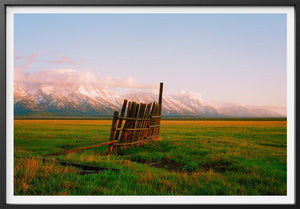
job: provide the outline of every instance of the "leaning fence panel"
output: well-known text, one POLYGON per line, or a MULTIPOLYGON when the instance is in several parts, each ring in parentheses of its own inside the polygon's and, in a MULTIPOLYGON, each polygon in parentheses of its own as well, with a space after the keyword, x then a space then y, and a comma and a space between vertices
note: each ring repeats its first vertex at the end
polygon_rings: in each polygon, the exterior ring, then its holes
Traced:
POLYGON ((116 149, 125 148, 133 146, 143 145, 147 140, 154 141, 159 139, 160 130, 162 99, 163 85, 161 82, 160 86, 159 97, 159 102, 154 102, 147 104, 124 100, 120 115, 119 115, 118 111, 114 113, 112 125, 111 130, 110 141, 115 140, 116 142, 109 145, 108 152, 111 153, 116 149), (126 111, 126 116, 124 115, 126 111))

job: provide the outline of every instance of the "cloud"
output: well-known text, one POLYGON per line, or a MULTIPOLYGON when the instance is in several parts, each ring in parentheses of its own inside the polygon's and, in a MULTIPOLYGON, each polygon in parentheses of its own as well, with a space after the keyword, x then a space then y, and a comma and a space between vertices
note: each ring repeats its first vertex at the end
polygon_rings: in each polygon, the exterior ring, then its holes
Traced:
MULTIPOLYGON (((39 55, 36 53, 33 54, 29 55, 26 59, 25 63, 21 66, 14 66, 14 80, 20 82, 26 82, 28 77, 28 76, 24 70, 27 69, 28 69, 30 63, 32 63, 36 61, 33 59, 39 55)), ((16 60, 21 59, 23 59, 23 57, 19 56, 15 50, 14 55, 14 57, 16 60)))
MULTIPOLYGON (((38 56, 38 54, 36 53, 29 55, 26 59, 25 63, 21 66, 17 67, 20 71, 21 70, 28 69, 29 65, 30 64, 36 61, 35 60, 34 58, 38 56)), ((14 56, 15 60, 22 59, 23 57, 17 55, 17 52, 14 52, 14 56)))
POLYGON ((31 54, 28 58, 28 62, 31 63, 33 63, 34 62, 34 58, 38 56, 38 54, 37 53, 33 53, 35 54, 31 54))
POLYGON ((20 81, 35 84, 39 84, 37 83, 43 84, 60 85, 67 84, 76 85, 83 84, 95 86, 101 88, 129 88, 148 89, 157 88, 158 85, 146 85, 142 84, 135 78, 131 76, 124 78, 120 78, 106 77, 100 78, 96 75, 94 71, 88 70, 90 71, 81 71, 74 69, 68 69, 62 68, 60 69, 55 69, 40 71, 30 74, 21 74, 20 69, 15 69, 15 81, 18 82, 20 81))
POLYGON ((14 59, 17 60, 24 58, 23 57, 18 55, 18 52, 16 51, 14 51, 14 59))
MULTIPOLYGON (((15 82, 23 82, 36 84, 38 83, 43 84, 51 84, 55 85, 64 84, 73 84, 75 85, 80 84, 84 84, 91 85, 102 88, 127 88, 146 89, 150 89, 157 88, 157 85, 145 85, 140 83, 135 77, 129 76, 125 78, 121 78, 105 77, 100 78, 92 71, 81 71, 74 69, 70 69, 63 68, 46 70, 40 71, 30 74, 26 73, 24 70, 29 68, 30 64, 36 61, 35 59, 39 54, 35 53, 28 56, 24 64, 20 66, 15 66, 14 71, 15 78, 15 82)), ((71 64, 75 63, 69 59, 71 58, 65 56, 55 61, 48 61, 46 62, 58 64, 65 63, 71 64)), ((15 57, 20 58, 17 56, 17 52, 14 52, 15 57)), ((85 60, 81 60, 81 62, 85 62, 85 60)))
MULTIPOLYGON (((155 84, 146 85, 141 83, 135 78, 131 76, 124 78, 102 77, 97 76, 94 71, 81 71, 74 69, 67 69, 63 68, 40 71, 30 74, 26 73, 21 69, 15 66, 14 73, 14 78, 15 82, 24 82, 30 84, 48 84, 57 87, 61 87, 57 89, 62 89, 66 87, 65 85, 87 85, 96 87, 102 89, 110 89, 117 88, 125 91, 129 90, 137 90, 141 95, 145 95, 153 90, 156 95, 159 85, 155 84)), ((209 111, 213 112, 216 111, 220 114, 224 114, 233 117, 273 117, 286 116, 286 107, 270 107, 245 105, 236 103, 212 103, 205 100, 202 97, 199 93, 182 90, 167 97, 165 91, 164 96, 165 100, 164 101, 166 104, 173 101, 177 101, 176 105, 179 107, 187 107, 193 111, 209 111), (209 106, 214 108, 209 108, 209 106)))
POLYGON ((18 67, 14 67, 14 81, 21 82, 26 82, 27 78, 27 76, 23 69, 22 69, 18 67))
POLYGON ((66 63, 69 64, 74 64, 74 62, 70 60, 70 58, 66 56, 62 57, 59 59, 55 61, 48 61, 49 63, 58 64, 66 63))
POLYGON ((250 105, 234 103, 221 103, 223 104, 219 104, 218 109, 220 112, 228 116, 237 117, 286 117, 287 115, 287 109, 283 107, 260 106, 256 105, 250 105))
POLYGON ((183 96, 195 99, 202 100, 203 100, 202 95, 198 93, 184 90, 184 89, 181 90, 173 95, 179 96, 183 96))
POLYGON ((125 78, 118 78, 106 77, 102 79, 101 80, 102 85, 113 88, 113 87, 126 88, 131 88, 146 89, 150 89, 157 88, 158 85, 146 85, 142 84, 135 78, 131 76, 129 76, 125 78))
MULTIPOLYGON (((38 56, 38 54, 36 53, 29 55, 26 59, 23 65, 21 66, 16 66, 16 68, 20 71, 28 69, 29 65, 30 64, 36 61, 35 60, 34 58, 38 56)), ((18 60, 24 58, 22 57, 18 55, 17 56, 17 52, 14 52, 14 56, 15 60, 18 60)))
POLYGON ((27 62, 20 68, 24 69, 28 69, 29 65, 29 63, 27 62))

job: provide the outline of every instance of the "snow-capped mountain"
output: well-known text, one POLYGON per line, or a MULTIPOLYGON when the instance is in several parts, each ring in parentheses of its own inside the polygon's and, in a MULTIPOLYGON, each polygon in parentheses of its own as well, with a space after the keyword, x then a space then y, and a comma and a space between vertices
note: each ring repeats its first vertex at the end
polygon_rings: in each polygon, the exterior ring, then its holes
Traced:
MULTIPOLYGON (((61 84, 57 85, 43 84, 27 84, 19 82, 14 84, 14 110, 15 114, 19 114, 41 112, 45 112, 58 114, 62 113, 65 115, 98 116, 111 116, 114 110, 120 110, 124 99, 126 99, 138 102, 148 103, 159 100, 157 93, 145 91, 134 91, 124 94, 118 93, 117 91, 96 87, 91 85, 81 84, 77 85, 71 84, 61 84)), ((222 104, 214 105, 205 101, 197 94, 183 91, 177 94, 163 96, 163 105, 162 114, 166 116, 178 116, 213 117, 282 117, 284 115, 270 108, 233 104, 222 104)))

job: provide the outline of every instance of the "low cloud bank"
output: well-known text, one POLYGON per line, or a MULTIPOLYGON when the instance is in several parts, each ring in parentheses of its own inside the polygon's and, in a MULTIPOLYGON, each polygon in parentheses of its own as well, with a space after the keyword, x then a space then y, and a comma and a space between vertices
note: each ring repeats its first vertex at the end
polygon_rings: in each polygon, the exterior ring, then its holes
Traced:
POLYGON ((81 71, 74 69, 65 69, 63 68, 59 69, 55 69, 40 71, 30 74, 26 74, 21 68, 15 67, 14 78, 15 82, 23 82, 35 84, 65 85, 67 84, 74 85, 82 84, 91 85, 100 88, 126 88, 149 89, 154 89, 158 87, 158 85, 152 84, 148 85, 144 85, 140 83, 137 79, 131 76, 124 78, 118 78, 106 77, 100 78, 92 71, 81 71))
MULTIPOLYGON (((56 87, 61 87, 57 89, 64 89, 64 86, 69 85, 81 85, 92 86, 101 89, 108 89, 113 91, 113 89, 135 89, 129 95, 135 95, 139 94, 141 98, 154 93, 156 94, 159 87, 158 84, 143 85, 137 79, 131 76, 124 78, 105 77, 101 78, 92 71, 81 71, 74 69, 65 69, 65 68, 40 71, 31 74, 25 73, 24 68, 15 67, 14 72, 14 81, 17 83, 24 83, 32 85, 50 85, 56 87)), ((165 105, 169 105, 170 107, 189 110, 199 112, 215 111, 220 115, 224 114, 225 115, 237 117, 266 117, 271 116, 276 117, 280 115, 286 117, 287 111, 286 107, 276 107, 256 106, 246 105, 235 103, 212 103, 204 100, 199 93, 185 91, 183 90, 177 93, 168 96, 167 93, 168 89, 165 89, 164 93, 165 105)), ((28 63, 33 62, 33 60, 37 55, 34 54, 28 57, 28 63)))

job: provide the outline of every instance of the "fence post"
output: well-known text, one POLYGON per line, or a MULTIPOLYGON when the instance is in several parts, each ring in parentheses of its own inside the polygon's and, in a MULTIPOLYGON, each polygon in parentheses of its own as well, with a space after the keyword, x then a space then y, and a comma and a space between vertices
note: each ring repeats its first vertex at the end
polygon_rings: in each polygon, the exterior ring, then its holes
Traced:
POLYGON ((160 83, 159 97, 160 113, 161 113, 162 104, 162 100, 163 88, 163 83, 160 83))
MULTIPOLYGON (((108 141, 111 141, 115 140, 116 130, 118 116, 119 112, 118 111, 114 111, 112 123, 110 136, 110 140, 108 141)), ((108 154, 112 153, 114 150, 114 146, 115 148, 114 144, 109 144, 108 147, 108 154)))
MULTIPOLYGON (((160 83, 159 99, 159 107, 157 115, 160 116, 162 115, 162 101, 163 87, 163 83, 160 83)), ((158 118, 156 121, 156 125, 160 125, 161 121, 161 118, 158 118)), ((161 135, 160 134, 160 126, 158 126, 157 131, 157 135, 161 135)), ((159 138, 159 136, 155 139, 158 140, 159 138)))

